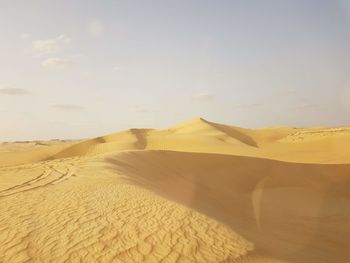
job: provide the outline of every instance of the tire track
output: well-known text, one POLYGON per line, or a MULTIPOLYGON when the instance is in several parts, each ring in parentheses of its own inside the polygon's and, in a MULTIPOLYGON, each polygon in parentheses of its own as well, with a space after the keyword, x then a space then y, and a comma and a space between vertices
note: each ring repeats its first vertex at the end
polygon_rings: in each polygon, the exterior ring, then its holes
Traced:
MULTIPOLYGON (((20 184, 15 185, 0 191, 0 198, 3 197, 25 192, 40 188, 45 187, 59 183, 69 179, 70 177, 75 175, 74 162, 65 162, 61 160, 56 161, 43 162, 39 166, 34 168, 39 170, 40 174, 37 176, 20 184)), ((29 172, 33 172, 31 168, 24 168, 20 169, 21 172, 22 173, 27 171, 29 172)), ((14 167, 13 170, 18 171, 20 168, 14 167)))

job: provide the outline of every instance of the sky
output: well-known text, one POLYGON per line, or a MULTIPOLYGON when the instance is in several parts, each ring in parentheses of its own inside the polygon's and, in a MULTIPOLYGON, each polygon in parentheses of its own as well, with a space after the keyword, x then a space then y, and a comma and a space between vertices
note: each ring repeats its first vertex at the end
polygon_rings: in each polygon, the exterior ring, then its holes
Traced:
POLYGON ((244 127, 292 126, 297 127, 324 126, 350 126, 350 1, 308 0, 255 0, 236 1, 232 0, 67 0, 0 0, 0 141, 47 139, 73 139, 97 136, 133 127, 165 128, 192 118, 199 116, 211 121, 244 127))

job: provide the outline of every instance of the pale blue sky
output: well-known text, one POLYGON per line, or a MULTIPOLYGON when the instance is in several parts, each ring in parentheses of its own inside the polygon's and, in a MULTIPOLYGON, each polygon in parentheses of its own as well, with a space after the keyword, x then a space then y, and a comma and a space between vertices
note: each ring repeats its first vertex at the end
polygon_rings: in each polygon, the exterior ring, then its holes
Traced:
POLYGON ((350 1, 292 0, 288 1, 180 0, 112 0, 108 1, 66 0, 49 1, 29 0, 0 0, 0 141, 61 138, 81 138, 100 135, 131 127, 165 127, 198 116, 214 121, 245 127, 287 126, 329 126, 350 125, 350 1))

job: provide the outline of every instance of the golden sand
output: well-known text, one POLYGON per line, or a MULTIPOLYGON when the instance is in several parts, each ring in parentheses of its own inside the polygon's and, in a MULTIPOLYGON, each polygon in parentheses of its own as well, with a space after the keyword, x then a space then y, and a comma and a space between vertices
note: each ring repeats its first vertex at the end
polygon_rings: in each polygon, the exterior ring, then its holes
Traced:
POLYGON ((68 142, 60 141, 8 143, 0 144, 0 262, 243 262, 266 262, 350 262, 350 128, 318 128, 300 129, 284 127, 260 129, 245 129, 211 122, 198 118, 164 130, 134 129, 82 141, 68 142))

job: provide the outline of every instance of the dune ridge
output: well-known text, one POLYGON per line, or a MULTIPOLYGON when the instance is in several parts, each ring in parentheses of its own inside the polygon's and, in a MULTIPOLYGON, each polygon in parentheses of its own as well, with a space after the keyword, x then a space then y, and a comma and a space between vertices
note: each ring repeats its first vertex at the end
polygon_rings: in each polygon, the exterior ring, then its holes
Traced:
POLYGON ((92 262, 258 262, 264 263, 283 262, 346 262, 350 256, 348 245, 350 241, 350 128, 311 128, 307 129, 282 127, 258 129, 241 128, 208 121, 202 118, 196 118, 166 129, 131 129, 81 141, 51 141, 8 143, 0 145, 0 262, 73 262, 77 261, 92 262))
POLYGON ((10 143, 9 151, 0 151, 0 166, 22 164, 60 158, 69 158, 77 156, 91 156, 119 151, 142 150, 165 150, 227 154, 232 155, 257 157, 275 160, 300 163, 350 163, 350 128, 346 127, 340 128, 294 128, 282 127, 258 129, 247 129, 211 122, 198 117, 189 121, 162 130, 148 129, 139 129, 135 128, 124 131, 76 142, 68 142, 51 145, 51 141, 40 147, 27 147, 13 149, 10 143))

